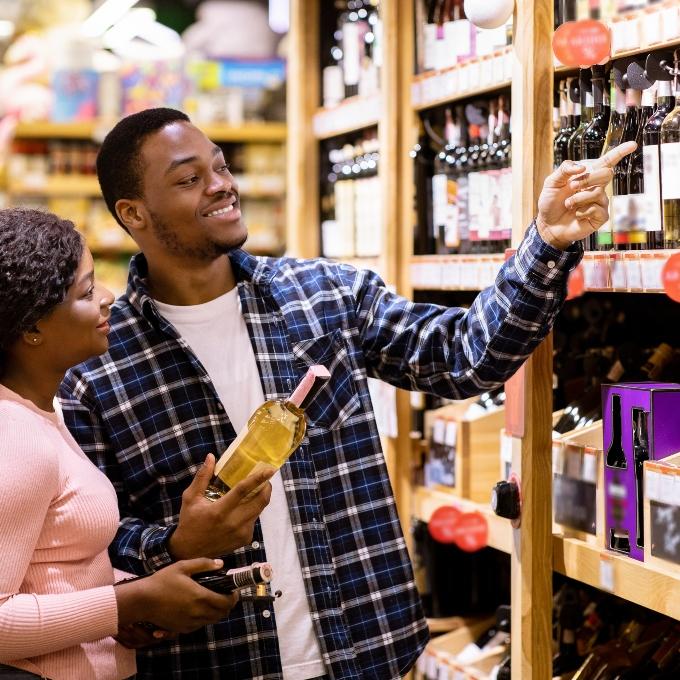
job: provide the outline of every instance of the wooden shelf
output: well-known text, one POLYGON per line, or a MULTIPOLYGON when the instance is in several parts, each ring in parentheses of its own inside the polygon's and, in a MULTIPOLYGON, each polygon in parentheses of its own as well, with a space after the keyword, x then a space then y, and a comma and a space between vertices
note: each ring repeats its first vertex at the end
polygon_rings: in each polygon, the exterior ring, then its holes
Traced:
POLYGON ((584 287, 584 292, 631 292, 660 293, 664 292, 662 277, 663 267, 669 258, 680 251, 676 250, 646 250, 644 251, 623 251, 587 252, 578 268, 583 277, 584 287))
MULTIPOLYGON (((49 139, 77 139, 101 141, 114 124, 114 122, 90 121, 67 123, 55 123, 47 121, 39 121, 19 124, 16 131, 16 138, 49 139)), ((284 142, 287 135, 287 124, 277 122, 248 122, 241 125, 209 124, 196 123, 214 142, 284 142)))
POLYGON ((602 551, 597 547, 572 538, 553 535, 553 564, 555 570, 569 577, 601 589, 607 590, 620 597, 676 619, 680 620, 680 574, 670 572, 618 554, 602 551))
MULTIPOLYGON (((670 51, 680 46, 680 8, 675 0, 669 0, 658 6, 635 11, 616 18, 608 24, 612 35, 612 45, 611 56, 612 60, 645 54, 651 51, 662 49, 670 51)), ((555 67, 556 73, 576 71, 576 67, 568 67, 556 62, 555 67)))
MULTIPOLYGON (((454 505, 465 512, 471 512, 478 511, 486 518, 489 530, 488 541, 488 546, 507 553, 511 553, 512 543, 512 528, 509 521, 496 515, 488 504, 477 503, 459 497, 448 491, 419 486, 415 488, 413 499, 413 515, 426 523, 436 509, 444 505, 454 505)), ((491 495, 491 488, 488 493, 491 495)))
POLYGON ((377 125, 381 116, 381 105, 379 95, 368 97, 354 97, 346 99, 336 107, 318 109, 312 118, 313 133, 316 139, 326 139, 349 133, 357 132, 365 128, 377 125))
MULTIPOLYGON (((7 188, 9 194, 19 196, 72 197, 81 197, 96 198, 101 196, 100 188, 96 175, 41 175, 27 176, 18 181, 13 179, 9 180, 7 188)), ((239 186, 239 192, 242 197, 256 199, 279 199, 285 196, 285 181, 282 175, 267 175, 246 174, 235 176, 239 186)))
POLYGON ((440 71, 430 71, 414 76, 411 86, 411 100, 413 108, 417 111, 464 99, 470 98, 511 87, 512 53, 509 47, 495 53, 470 60, 440 71))
POLYGON ((505 254, 490 254, 488 255, 461 255, 439 256, 435 255, 413 256, 410 261, 410 273, 413 290, 482 290, 493 283, 497 274, 505 259, 505 254))
POLYGON ((20 196, 75 197, 101 197, 100 187, 96 175, 76 175, 43 175, 27 176, 19 181, 10 179, 7 188, 9 194, 20 196))

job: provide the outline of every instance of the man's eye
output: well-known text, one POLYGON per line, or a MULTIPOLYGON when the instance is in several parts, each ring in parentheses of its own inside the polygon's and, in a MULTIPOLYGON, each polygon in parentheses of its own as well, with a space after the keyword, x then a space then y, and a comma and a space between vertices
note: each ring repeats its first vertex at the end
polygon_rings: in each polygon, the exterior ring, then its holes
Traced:
POLYGON ((221 172, 225 172, 229 171, 230 167, 230 166, 227 162, 219 167, 219 171, 221 172))
POLYGON ((190 185, 194 183, 198 180, 198 177, 194 175, 194 176, 189 177, 184 179, 179 182, 180 185, 190 185))

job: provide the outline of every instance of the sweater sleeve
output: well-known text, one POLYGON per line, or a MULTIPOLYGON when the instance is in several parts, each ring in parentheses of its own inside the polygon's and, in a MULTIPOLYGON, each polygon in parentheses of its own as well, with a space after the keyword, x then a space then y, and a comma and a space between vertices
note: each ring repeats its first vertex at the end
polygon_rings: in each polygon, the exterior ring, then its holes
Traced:
POLYGON ((55 594, 37 594, 22 592, 22 585, 35 552, 50 504, 59 491, 59 462, 57 452, 51 450, 43 428, 28 419, 3 416, 0 431, 0 453, 3 463, 0 478, 0 552, 4 557, 0 564, 0 662, 40 655, 116 634, 117 630, 117 605, 113 586, 105 586, 74 592, 55 594))

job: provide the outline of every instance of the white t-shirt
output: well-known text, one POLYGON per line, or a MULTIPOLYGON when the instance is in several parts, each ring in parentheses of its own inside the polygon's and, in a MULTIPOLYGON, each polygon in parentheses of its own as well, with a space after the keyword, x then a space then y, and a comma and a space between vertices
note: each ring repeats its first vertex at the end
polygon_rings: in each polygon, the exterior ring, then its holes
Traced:
MULTIPOLYGON (((155 301, 160 313, 175 327, 205 368, 237 434, 244 427, 253 411, 265 401, 256 360, 241 309, 238 288, 206 303, 192 306, 175 306, 155 301)), ((302 578, 302 572, 281 475, 277 473, 271 478, 272 490, 271 500, 260 517, 267 558, 273 567, 272 591, 281 589, 283 596, 274 602, 278 637, 284 680, 304 680, 326 674, 314 628, 302 578)), ((217 458, 223 452, 214 451, 217 458)))

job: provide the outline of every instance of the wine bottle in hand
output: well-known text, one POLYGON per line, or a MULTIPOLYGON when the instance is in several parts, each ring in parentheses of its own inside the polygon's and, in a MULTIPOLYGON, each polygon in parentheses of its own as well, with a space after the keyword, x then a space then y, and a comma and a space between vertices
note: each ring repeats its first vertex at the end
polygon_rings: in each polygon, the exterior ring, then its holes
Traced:
POLYGON ((206 499, 216 500, 227 493, 229 489, 250 474, 266 468, 278 470, 299 445, 306 432, 305 410, 331 376, 324 366, 317 365, 311 367, 291 396, 286 400, 269 400, 260 406, 253 414, 246 425, 222 455, 215 466, 215 474, 205 493, 206 499))

